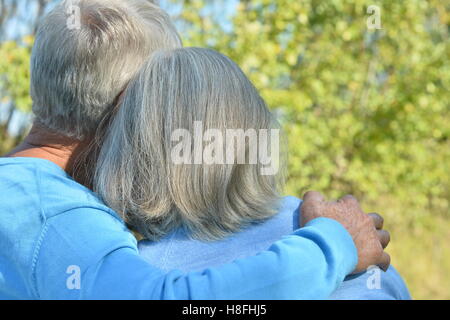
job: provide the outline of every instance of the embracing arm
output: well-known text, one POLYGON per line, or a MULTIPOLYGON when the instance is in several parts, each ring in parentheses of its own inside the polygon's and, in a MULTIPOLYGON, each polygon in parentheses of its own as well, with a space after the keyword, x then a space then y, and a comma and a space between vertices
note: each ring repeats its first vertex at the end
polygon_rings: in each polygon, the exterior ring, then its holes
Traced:
POLYGON ((352 272, 357 262, 357 252, 351 236, 339 223, 331 219, 321 218, 310 221, 306 226, 272 245, 270 249, 255 256, 238 260, 232 263, 198 272, 184 274, 178 271, 166 273, 150 265, 138 255, 136 241, 120 221, 104 211, 90 208, 79 208, 59 215, 48 220, 42 233, 35 255, 30 279, 36 298, 45 299, 320 299, 327 298, 342 282, 346 275, 352 272), (81 278, 76 280, 78 270, 81 278))

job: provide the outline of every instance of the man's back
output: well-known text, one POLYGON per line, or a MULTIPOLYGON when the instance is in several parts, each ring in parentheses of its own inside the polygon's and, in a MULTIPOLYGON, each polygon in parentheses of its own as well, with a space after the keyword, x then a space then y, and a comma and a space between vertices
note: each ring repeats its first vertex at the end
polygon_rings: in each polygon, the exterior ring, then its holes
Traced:
MULTIPOLYGON (((40 257, 40 252, 42 241, 49 226, 48 222, 56 217, 75 209, 88 208, 94 208, 103 213, 111 216, 113 220, 120 221, 113 211, 104 206, 95 196, 92 192, 73 181, 61 168, 47 160, 32 158, 0 158, 0 277, 0 299, 30 299, 38 297, 37 288, 36 270, 40 257)), ((54 257, 54 267, 58 264, 58 257, 54 257)))
MULTIPOLYGON (((186 272, 200 270, 229 262, 241 258, 253 255, 268 248, 274 242, 289 234, 298 227, 298 210, 301 200, 294 197, 284 197, 279 213, 265 222, 254 225, 221 241, 205 242, 189 239, 185 231, 180 229, 158 242, 140 241, 139 246, 140 254, 152 264, 164 270, 178 269, 186 272)), ((390 267, 386 274, 379 269, 356 276, 349 276, 339 289, 334 292, 330 299, 410 299, 409 292, 400 276, 394 268, 390 267), (371 284, 371 275, 380 276, 381 288, 377 289, 377 283, 371 284)))

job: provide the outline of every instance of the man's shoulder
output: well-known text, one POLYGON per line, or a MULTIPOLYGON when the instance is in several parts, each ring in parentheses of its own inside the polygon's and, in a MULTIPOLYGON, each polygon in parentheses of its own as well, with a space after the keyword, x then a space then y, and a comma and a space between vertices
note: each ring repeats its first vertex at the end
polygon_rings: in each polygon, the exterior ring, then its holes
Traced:
MULTIPOLYGON (((68 266, 60 263, 64 253, 71 248, 75 255, 84 261, 95 258, 97 252, 104 253, 121 245, 133 246, 133 238, 126 231, 123 221, 92 192, 74 181, 60 168, 51 162, 42 159, 26 158, 0 158, 0 247, 3 257, 0 271, 11 280, 0 286, 0 295, 13 292, 19 287, 27 288, 27 293, 19 292, 25 298, 36 297, 36 280, 36 269, 44 260, 46 269, 68 266), (87 248, 84 243, 90 243, 87 248)), ((65 269, 58 270, 65 274, 65 269)))
POLYGON ((49 219, 57 215, 62 214, 74 209, 83 208, 90 208, 100 210, 117 217, 119 217, 101 201, 95 193, 75 181, 54 163, 43 159, 29 158, 0 158, 0 194, 3 194, 4 202, 8 202, 12 205, 20 207, 25 204, 28 210, 34 211, 38 210, 43 220, 49 219))

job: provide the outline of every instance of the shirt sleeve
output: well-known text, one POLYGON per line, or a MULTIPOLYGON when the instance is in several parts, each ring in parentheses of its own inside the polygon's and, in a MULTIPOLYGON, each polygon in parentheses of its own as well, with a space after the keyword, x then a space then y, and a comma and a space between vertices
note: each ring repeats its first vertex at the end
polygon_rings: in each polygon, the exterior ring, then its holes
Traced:
POLYGON ((325 299, 341 284, 345 277, 355 268, 357 261, 357 252, 351 237, 342 225, 333 220, 325 218, 315 219, 307 225, 273 244, 270 249, 254 256, 238 260, 222 266, 185 274, 176 270, 166 273, 154 267, 139 256, 135 239, 121 221, 104 211, 92 208, 79 208, 58 215, 47 220, 38 243, 33 261, 31 279, 33 294, 39 299, 244 299, 325 299))

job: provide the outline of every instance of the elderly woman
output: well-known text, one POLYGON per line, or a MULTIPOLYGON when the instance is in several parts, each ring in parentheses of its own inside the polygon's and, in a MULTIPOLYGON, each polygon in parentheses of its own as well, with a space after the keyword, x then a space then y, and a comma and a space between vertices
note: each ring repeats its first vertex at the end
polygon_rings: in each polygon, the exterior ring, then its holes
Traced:
MULTIPOLYGON (((120 108, 111 124, 100 152, 94 180, 94 189, 110 207, 120 214, 131 227, 149 240, 140 243, 141 254, 152 264, 165 270, 178 269, 185 271, 193 271, 215 266, 257 253, 267 248, 274 242, 298 228, 298 210, 301 200, 293 197, 281 197, 284 162, 283 150, 280 146, 279 125, 254 87, 237 65, 221 54, 207 49, 186 48, 156 52, 127 90, 120 108)), ((375 268, 364 274, 348 280, 331 298, 407 299, 409 295, 404 283, 392 267, 384 274, 375 268)))

